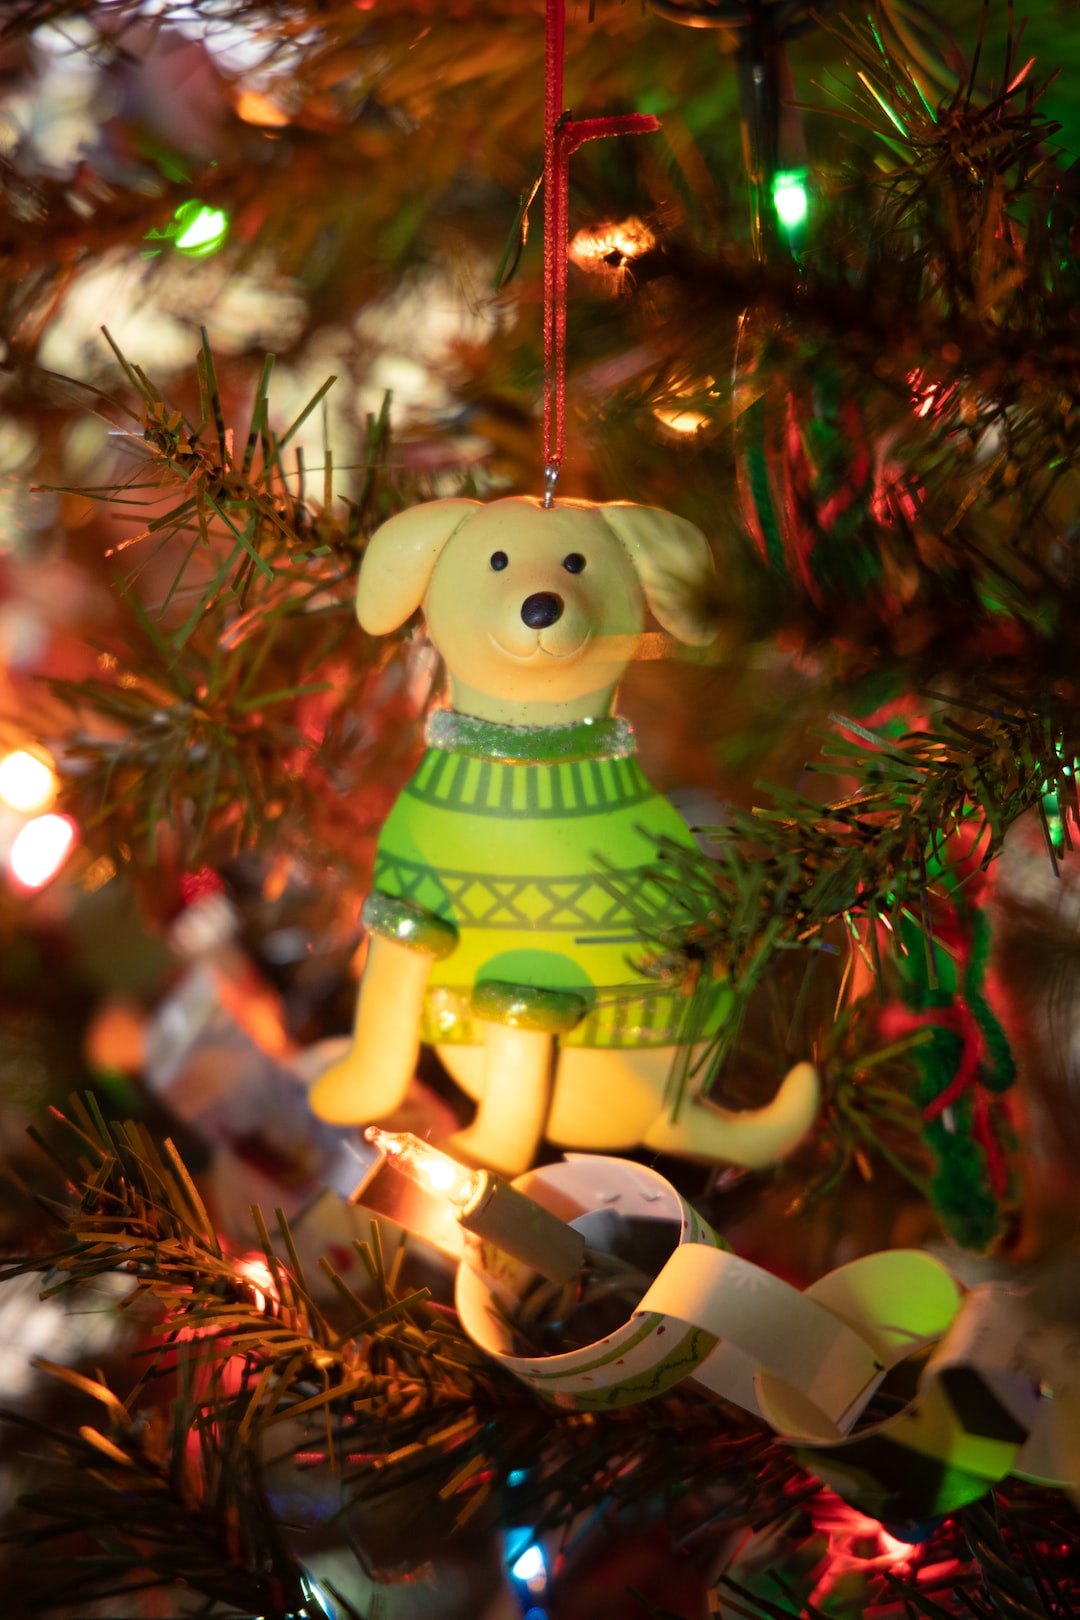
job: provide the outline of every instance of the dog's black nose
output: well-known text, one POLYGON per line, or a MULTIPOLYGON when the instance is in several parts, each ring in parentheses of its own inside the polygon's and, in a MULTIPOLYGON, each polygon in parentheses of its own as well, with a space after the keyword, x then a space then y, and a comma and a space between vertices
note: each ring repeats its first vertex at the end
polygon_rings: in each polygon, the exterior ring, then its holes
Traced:
POLYGON ((556 594, 549 592, 537 592, 526 598, 521 607, 521 618, 529 628, 542 629, 555 623, 562 615, 564 607, 562 599, 556 594))

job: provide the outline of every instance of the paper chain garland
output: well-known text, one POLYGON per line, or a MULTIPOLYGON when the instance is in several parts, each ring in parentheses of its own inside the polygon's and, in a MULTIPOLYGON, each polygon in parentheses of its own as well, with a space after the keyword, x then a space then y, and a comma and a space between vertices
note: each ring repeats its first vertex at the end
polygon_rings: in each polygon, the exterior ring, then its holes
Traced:
POLYGON ((677 1246, 627 1322, 604 1340, 547 1358, 514 1355, 506 1316, 527 1274, 518 1263, 484 1250, 485 1271, 463 1262, 457 1277, 457 1312, 475 1342, 544 1399, 563 1407, 592 1412, 647 1400, 684 1380, 763 1419, 812 1471, 850 1504, 894 1527, 916 1526, 976 1499, 1012 1471, 1051 1485, 1077 1480, 1080 1382, 1074 1399, 1069 1375, 1080 1354, 1080 1339, 1073 1331, 1039 1322, 1019 1290, 993 1283, 964 1292, 940 1261, 918 1250, 887 1251, 856 1259, 801 1291, 735 1254, 660 1175, 633 1162, 591 1155, 570 1155, 560 1163, 533 1170, 513 1184, 569 1222, 598 1210, 677 1224, 677 1246))

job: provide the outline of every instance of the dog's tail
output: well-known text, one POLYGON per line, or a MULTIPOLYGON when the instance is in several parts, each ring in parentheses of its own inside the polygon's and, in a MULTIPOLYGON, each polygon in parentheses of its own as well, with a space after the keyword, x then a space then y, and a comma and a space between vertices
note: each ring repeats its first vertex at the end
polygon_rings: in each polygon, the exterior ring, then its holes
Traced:
POLYGON ((810 1062, 799 1062, 788 1072, 771 1102, 758 1109, 731 1111, 700 1100, 680 1110, 675 1122, 666 1114, 652 1125, 645 1136, 647 1145, 661 1151, 732 1163, 748 1168, 758 1168, 778 1162, 803 1139, 817 1115, 820 1099, 820 1081, 816 1070, 810 1062))

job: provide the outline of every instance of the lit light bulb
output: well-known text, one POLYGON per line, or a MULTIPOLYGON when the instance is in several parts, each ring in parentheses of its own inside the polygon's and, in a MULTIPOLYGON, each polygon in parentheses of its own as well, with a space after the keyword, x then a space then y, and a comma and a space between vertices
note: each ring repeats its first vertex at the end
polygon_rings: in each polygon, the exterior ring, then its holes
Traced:
POLYGON ((514 1578, 527 1584, 532 1591, 545 1584, 546 1566, 543 1550, 537 1543, 530 1543, 515 1561, 511 1571, 514 1578))
MULTIPOLYGON (((506 1256, 510 1256, 554 1282, 566 1282, 580 1274, 586 1248, 582 1234, 490 1170, 472 1170, 408 1132, 388 1132, 370 1125, 363 1133, 390 1164, 426 1191, 436 1193, 450 1204, 463 1230, 506 1256)), ((353 1196, 363 1193, 365 1182, 353 1196)))
POLYGON ((419 1185, 444 1197, 459 1210, 464 1210, 483 1188, 483 1173, 469 1169, 409 1132, 387 1132, 371 1125, 365 1131, 365 1137, 400 1171, 419 1185))
POLYGON ((51 759, 44 750, 35 751, 20 749, 6 755, 0 763, 0 800, 10 808, 24 814, 35 814, 45 810, 53 803, 57 788, 57 779, 51 759))
POLYGON ((680 435, 688 435, 696 433, 710 424, 710 418, 704 414, 690 409, 657 407, 653 411, 654 416, 663 426, 680 435))
POLYGON ((609 273, 622 271, 630 261, 641 256, 655 246, 655 237, 639 218, 633 216, 623 221, 578 231, 569 245, 569 257, 580 268, 590 272, 609 273))
POLYGON ((773 204, 780 224, 787 230, 794 231, 805 222, 808 213, 809 199, 806 181, 806 171, 802 170, 778 171, 773 178, 772 187, 773 204))
POLYGON ((42 888, 60 871, 76 839, 76 825, 69 817, 53 814, 45 814, 34 818, 26 823, 15 838, 8 857, 9 872, 24 889, 35 890, 42 888))
POLYGON ((675 379, 670 383, 669 403, 654 405, 652 412, 654 419, 670 433, 682 437, 692 436, 713 426, 718 419, 717 413, 711 409, 712 402, 718 400, 719 394, 715 380, 711 375, 698 374, 675 379))
POLYGON ((245 88, 239 93, 235 106, 236 113, 244 122, 263 127, 278 127, 289 124, 289 115, 276 103, 260 91, 245 88))
POLYGON ((251 1286, 254 1306, 257 1310, 265 1312, 270 1304, 277 1302, 277 1290, 275 1281, 263 1255, 254 1251, 239 1261, 238 1269, 251 1286))
POLYGON ((432 1161, 424 1164, 422 1168, 433 1189, 440 1192, 448 1192, 452 1189, 457 1178, 454 1171, 447 1165, 432 1161))
POLYGON ((228 231, 228 218, 224 211, 204 204, 195 199, 181 205, 176 211, 172 232, 174 244, 179 251, 194 257, 206 257, 217 251, 223 244, 228 231))

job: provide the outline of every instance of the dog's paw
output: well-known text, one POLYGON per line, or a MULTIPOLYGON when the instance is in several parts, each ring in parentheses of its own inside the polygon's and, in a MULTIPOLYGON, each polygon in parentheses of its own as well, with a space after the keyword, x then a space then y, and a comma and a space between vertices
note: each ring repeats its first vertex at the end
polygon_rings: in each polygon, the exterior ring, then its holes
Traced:
POLYGON ((454 1156, 474 1165, 494 1170, 509 1177, 523 1173, 531 1163, 531 1154, 527 1151, 523 1154, 521 1144, 506 1138, 499 1138, 476 1122, 451 1136, 449 1150, 454 1156))
POLYGON ((309 1105, 318 1117, 329 1123, 344 1125, 362 1124, 380 1120, 400 1107, 402 1100, 402 1087, 398 1084, 381 1084, 370 1066, 360 1066, 351 1054, 329 1068, 316 1080, 309 1093, 309 1105))

